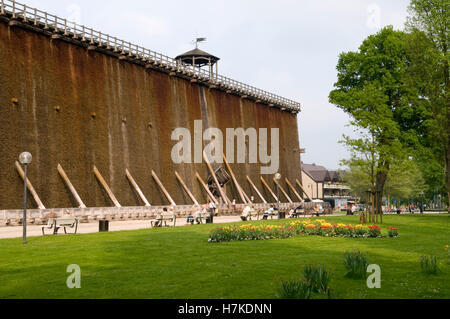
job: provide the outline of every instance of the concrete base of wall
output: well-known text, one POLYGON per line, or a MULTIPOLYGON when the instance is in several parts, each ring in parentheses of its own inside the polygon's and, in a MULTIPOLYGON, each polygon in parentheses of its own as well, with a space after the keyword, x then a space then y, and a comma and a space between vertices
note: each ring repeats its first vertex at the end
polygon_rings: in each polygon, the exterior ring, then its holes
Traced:
MULTIPOLYGON (((150 207, 126 207, 116 208, 112 207, 100 208, 72 208, 52 209, 38 210, 40 209, 27 210, 27 225, 42 225, 47 224, 48 219, 52 217, 57 218, 64 216, 70 216, 78 218, 80 223, 89 223, 104 219, 112 221, 141 220, 150 220, 155 218, 157 214, 162 212, 164 208, 170 208, 167 206, 164 207, 158 206, 150 207)), ((22 225, 23 221, 23 210, 2 210, 0 213, 0 227, 15 226, 22 225)), ((219 216, 237 216, 241 214, 246 205, 242 204, 237 204, 235 208, 227 205, 218 205, 219 216)), ((178 217, 186 217, 194 214, 197 209, 195 206, 176 206, 174 209, 178 217)), ((280 203, 280 210, 285 211, 304 205, 307 210, 312 203, 280 203)), ((275 204, 254 204, 254 209, 262 213, 275 204)))

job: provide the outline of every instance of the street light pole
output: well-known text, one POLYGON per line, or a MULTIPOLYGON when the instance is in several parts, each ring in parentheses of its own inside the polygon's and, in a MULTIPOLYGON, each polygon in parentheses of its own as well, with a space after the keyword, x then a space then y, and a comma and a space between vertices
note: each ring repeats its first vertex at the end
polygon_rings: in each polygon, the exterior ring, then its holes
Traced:
POLYGON ((27 240, 26 241, 27 222, 27 169, 28 165, 26 164, 24 164, 24 203, 23 222, 23 244, 26 244, 27 240))
POLYGON ((32 156, 29 152, 25 152, 21 154, 20 153, 19 159, 20 163, 25 166, 24 167, 24 201, 23 222, 23 244, 26 244, 27 240, 26 241, 27 221, 27 169, 28 165, 32 162, 32 156))

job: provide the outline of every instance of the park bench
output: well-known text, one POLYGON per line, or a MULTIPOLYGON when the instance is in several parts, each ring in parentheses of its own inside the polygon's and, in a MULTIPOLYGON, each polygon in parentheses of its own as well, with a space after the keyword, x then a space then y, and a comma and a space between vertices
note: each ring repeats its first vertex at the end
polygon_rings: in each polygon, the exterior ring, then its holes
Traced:
POLYGON ((301 216, 302 215, 306 215, 306 213, 305 209, 301 208, 296 208, 291 216, 291 218, 297 218, 301 216))
POLYGON ((252 218, 256 218, 256 220, 260 220, 259 219, 260 214, 259 211, 255 210, 252 209, 249 213, 248 218, 250 220, 252 220, 252 218))
POLYGON ((69 217, 64 218, 53 218, 49 219, 47 225, 42 226, 42 232, 45 237, 45 229, 53 229, 53 235, 57 235, 58 231, 60 228, 64 228, 64 233, 67 234, 67 228, 74 228, 74 234, 78 233, 77 232, 78 224, 78 220, 77 218, 69 217))
POLYGON ((206 220, 210 218, 210 213, 208 212, 200 212, 195 215, 196 222, 200 223, 201 224, 206 223, 206 220))
POLYGON ((274 210, 269 213, 269 216, 272 220, 275 216, 276 217, 278 218, 279 212, 278 210, 274 210))
POLYGON ((151 220, 151 227, 162 227, 164 222, 164 225, 167 226, 167 222, 173 222, 173 227, 177 226, 176 225, 176 214, 172 213, 164 213, 162 214, 158 214, 154 220, 151 220))

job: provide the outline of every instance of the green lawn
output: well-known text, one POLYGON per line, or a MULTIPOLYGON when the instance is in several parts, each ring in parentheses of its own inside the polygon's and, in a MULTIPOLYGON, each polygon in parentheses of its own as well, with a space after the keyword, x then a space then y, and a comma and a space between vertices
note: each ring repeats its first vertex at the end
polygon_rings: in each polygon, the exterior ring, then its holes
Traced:
MULTIPOLYGON (((276 298, 277 280, 299 277, 306 263, 325 263, 334 273, 331 285, 335 298, 450 298, 450 265, 446 258, 444 246, 450 243, 450 215, 409 216, 386 216, 384 229, 388 226, 399 226, 401 238, 367 239, 335 238, 304 236, 281 240, 234 242, 215 244, 206 242, 212 225, 81 235, 53 236, 30 238, 27 245, 21 245, 21 239, 0 240, 0 298, 167 298, 171 299, 212 298, 276 298), (342 262, 344 251, 358 248, 368 254, 369 262, 381 265, 382 289, 368 289, 364 280, 344 279, 345 269, 342 262), (425 275, 421 273, 419 259, 422 254, 432 254, 440 256, 442 273, 436 275, 425 275), (81 289, 67 289, 66 284, 67 274, 66 269, 69 264, 78 264, 82 270, 81 289)), ((358 224, 358 216, 325 218, 330 221, 358 224)), ((278 223, 269 219, 268 223, 278 223)))

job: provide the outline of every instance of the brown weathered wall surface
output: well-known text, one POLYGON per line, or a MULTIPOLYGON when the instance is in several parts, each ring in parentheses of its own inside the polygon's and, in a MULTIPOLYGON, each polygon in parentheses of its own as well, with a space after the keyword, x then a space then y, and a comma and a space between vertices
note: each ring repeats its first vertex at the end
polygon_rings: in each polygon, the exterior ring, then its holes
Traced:
MULTIPOLYGON (((19 154, 26 150, 33 154, 33 162, 29 169, 30 179, 46 207, 72 207, 77 206, 56 169, 58 162, 62 165, 87 207, 105 207, 113 205, 92 173, 93 164, 97 166, 122 206, 138 206, 142 204, 125 177, 125 168, 129 169, 146 196, 154 206, 168 203, 150 175, 153 168, 178 204, 190 204, 190 200, 182 190, 173 172, 177 170, 198 199, 205 203, 206 197, 195 177, 196 170, 206 179, 207 171, 205 164, 189 164, 175 165, 171 160, 171 150, 174 144, 171 140, 172 130, 178 127, 194 128, 194 120, 202 120, 202 95, 206 103, 208 126, 221 128, 224 133, 227 127, 280 128, 280 173, 294 182, 296 177, 301 180, 297 120, 296 115, 237 97, 215 89, 210 89, 158 71, 150 71, 141 66, 61 41, 52 41, 48 36, 0 23, 0 209, 16 209, 22 206, 22 182, 14 166, 19 154), (11 103, 11 98, 18 98, 18 104, 11 103), (91 116, 92 111, 97 114, 94 120, 91 116), (55 111, 55 106, 61 107, 59 112, 55 111)), ((247 173, 262 191, 258 164, 232 164, 233 168, 241 184, 248 193, 252 194, 245 178, 247 173)), ((234 187, 228 186, 227 190, 229 197, 238 199, 234 187)), ((31 198, 28 206, 36 207, 31 198)), ((271 177, 264 176, 271 186, 271 177)))

